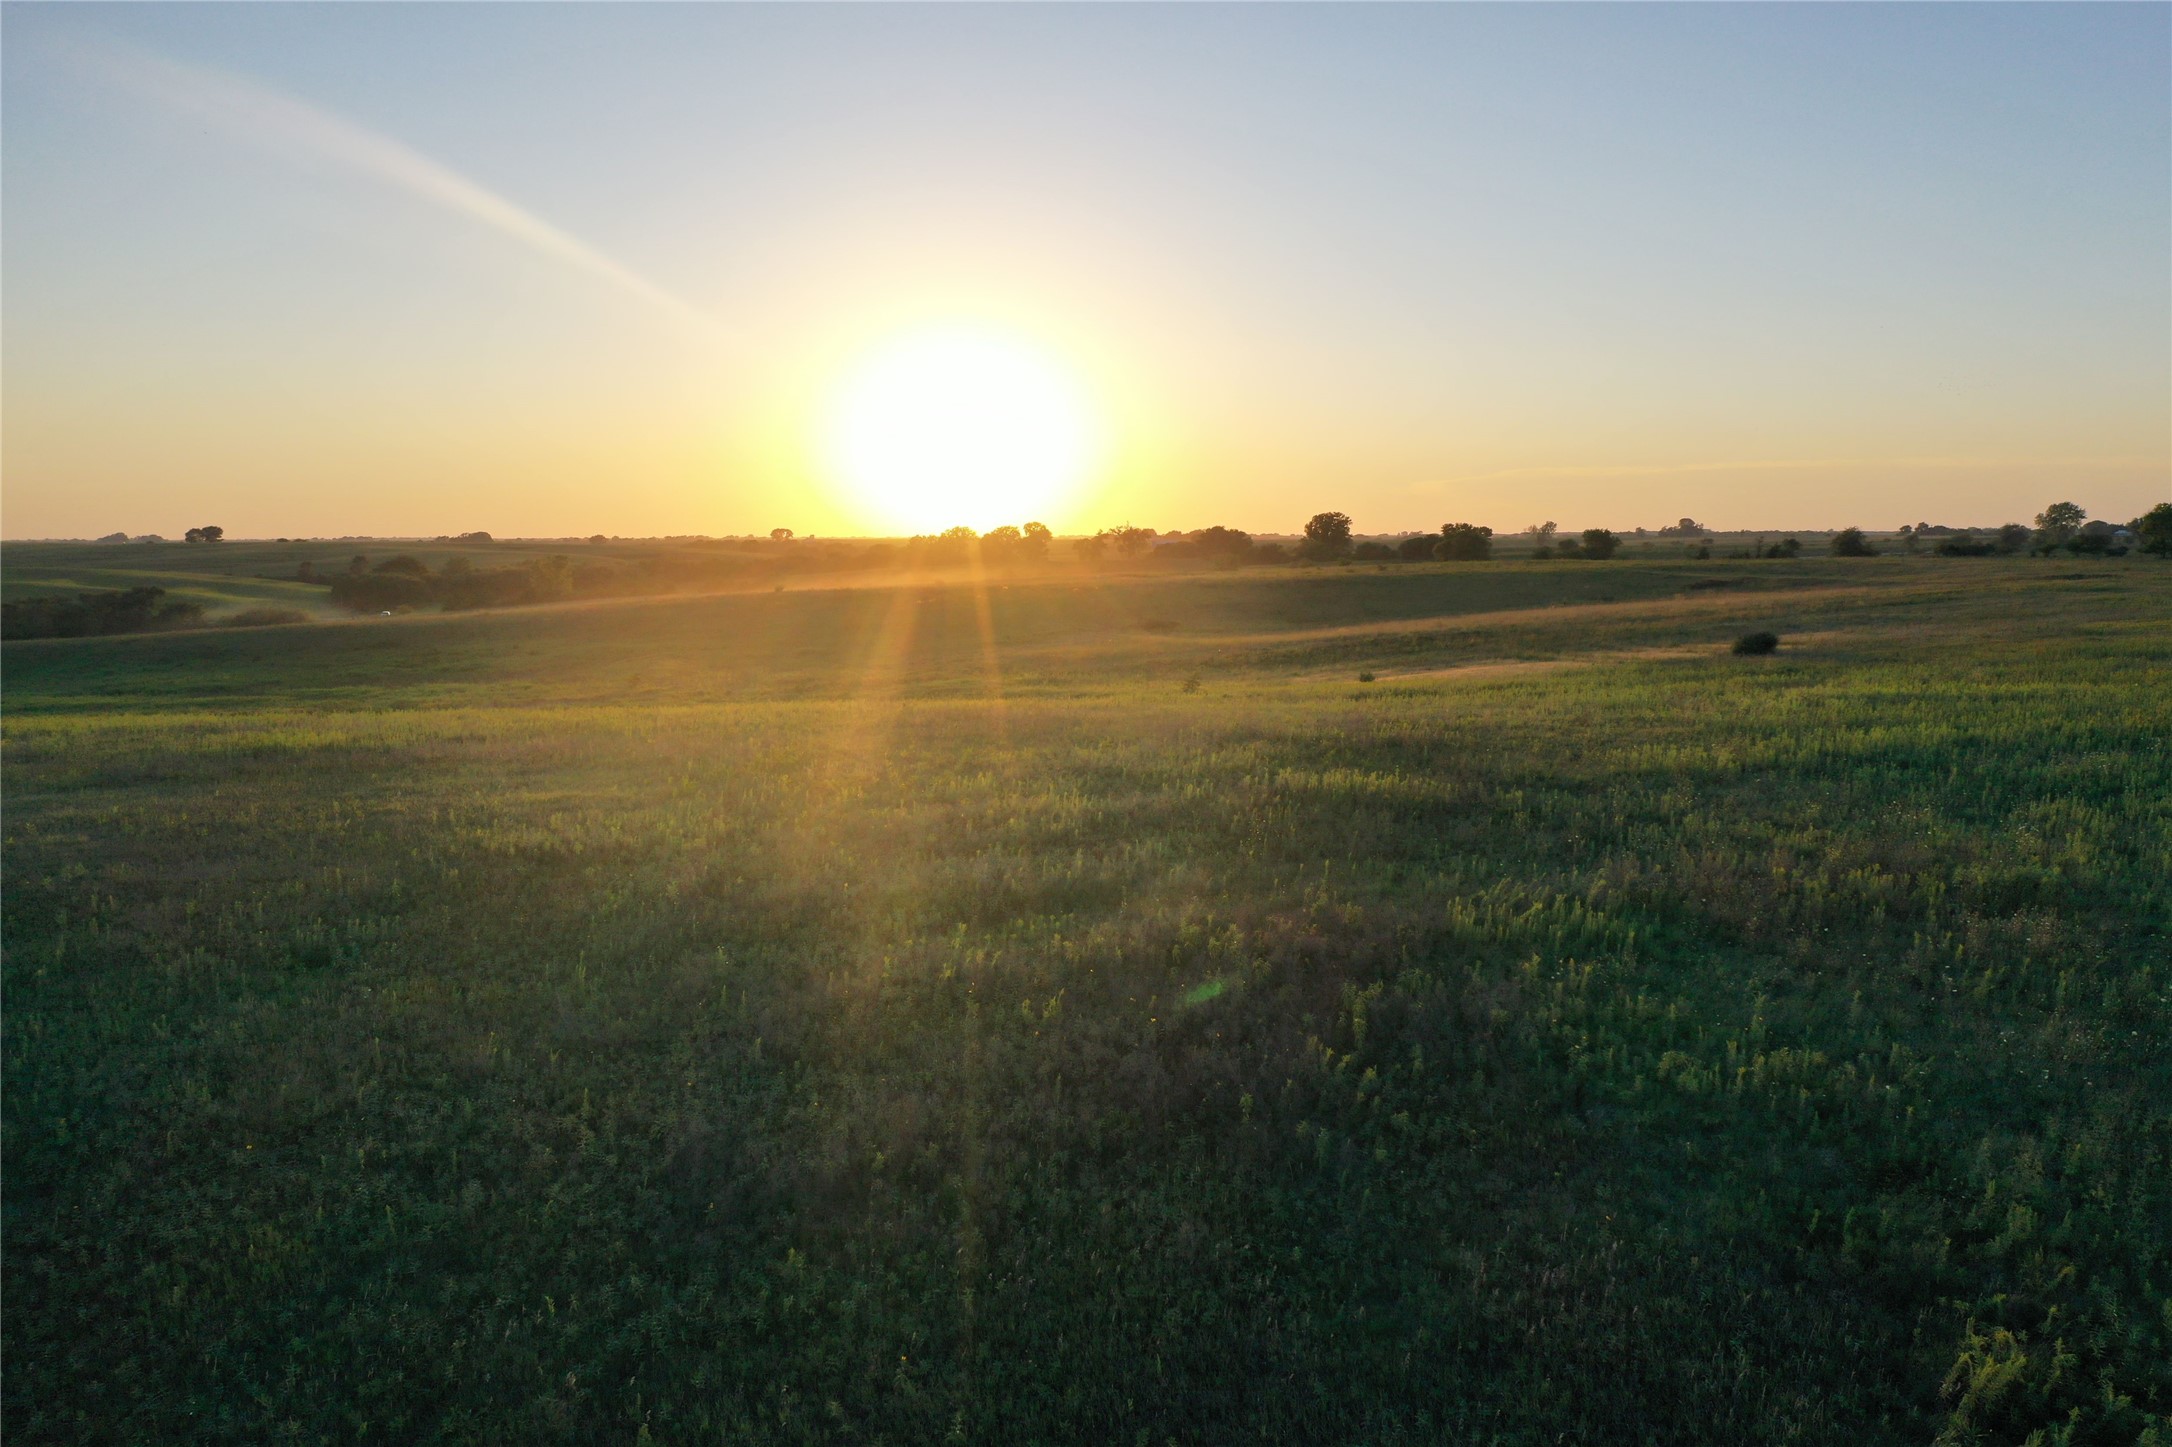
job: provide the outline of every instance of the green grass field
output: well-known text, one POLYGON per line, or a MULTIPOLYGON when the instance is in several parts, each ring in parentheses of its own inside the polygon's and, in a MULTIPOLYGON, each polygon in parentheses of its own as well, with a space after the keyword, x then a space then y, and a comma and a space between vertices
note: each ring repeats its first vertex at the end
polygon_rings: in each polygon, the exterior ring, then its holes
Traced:
POLYGON ((9 645, 5 651, 5 1417, 26 1442, 1747 1443, 2164 1444, 2172 1432, 2172 568, 2156 561, 1878 560, 1488 564, 793 591, 9 645), (1731 657, 1731 639, 1767 627, 1787 640, 1775 657, 1731 657))

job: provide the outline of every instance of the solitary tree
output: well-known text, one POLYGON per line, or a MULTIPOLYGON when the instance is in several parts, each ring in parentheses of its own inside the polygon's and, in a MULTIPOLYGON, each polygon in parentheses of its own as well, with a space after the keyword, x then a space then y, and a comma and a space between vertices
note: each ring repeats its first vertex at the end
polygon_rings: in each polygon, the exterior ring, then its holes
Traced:
POLYGON ((2036 547, 2039 552, 2047 553, 2068 542, 2077 534, 2087 517, 2085 510, 2069 500, 2052 504, 2036 517, 2036 547))
POLYGON ((223 540, 223 527, 208 526, 188 529, 184 535, 186 543, 205 542, 215 543, 223 540))
POLYGON ((1831 552, 1838 557, 1865 557, 1874 555, 1876 550, 1869 542, 1861 529, 1857 527, 1849 527, 1842 530, 1833 537, 1830 543, 1831 552))
POLYGON ((1022 556, 1031 562, 1040 563, 1046 560, 1053 537, 1051 530, 1043 523, 1034 521, 1023 524, 1019 549, 1022 556))
POLYGON ((772 541, 781 542, 791 540, 794 536, 794 532, 791 528, 780 527, 772 529, 769 535, 772 541))
POLYGON ((1616 553, 1619 543, 1618 537, 1606 528, 1589 528, 1581 533, 1582 556, 1590 559, 1601 560, 1611 558, 1616 553))
POLYGON ((1316 514, 1306 523, 1301 553, 1305 558, 1323 560, 1345 557, 1352 551, 1351 520, 1345 513, 1335 511, 1316 514))

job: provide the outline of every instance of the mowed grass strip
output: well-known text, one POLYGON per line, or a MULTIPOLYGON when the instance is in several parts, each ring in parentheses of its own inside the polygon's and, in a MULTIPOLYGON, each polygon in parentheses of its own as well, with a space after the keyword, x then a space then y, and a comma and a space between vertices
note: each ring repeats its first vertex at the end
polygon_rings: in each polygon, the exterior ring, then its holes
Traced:
POLYGON ((1788 603, 1832 636, 1764 659, 1724 655, 1759 603, 1661 616, 1705 651, 1638 657, 1681 638, 1593 613, 1494 650, 1611 655, 1607 667, 1353 681, 1376 638, 1250 642, 1204 671, 1185 632, 1077 644, 984 638, 965 606, 875 599, 852 629, 705 602, 473 621, 406 673, 328 630, 190 655, 174 637, 9 649, 5 952, 7 1425, 25 1440, 1427 1441, 2141 1441, 2172 1409, 2172 1057, 2172 775, 2166 579, 2137 567, 2089 578, 1948 572, 1874 602, 1788 603))

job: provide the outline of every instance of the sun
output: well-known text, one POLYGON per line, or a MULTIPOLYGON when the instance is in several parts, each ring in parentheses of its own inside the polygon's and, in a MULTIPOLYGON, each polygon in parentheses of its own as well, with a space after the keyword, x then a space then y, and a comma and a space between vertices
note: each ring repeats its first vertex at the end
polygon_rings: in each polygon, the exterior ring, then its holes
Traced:
POLYGON ((1064 501, 1091 474, 1099 451, 1097 423, 1082 385, 1052 354, 1023 336, 983 325, 925 327, 893 338, 866 354, 841 380, 825 416, 822 441, 826 469, 860 508, 890 526, 924 533, 962 524, 980 530, 1037 519, 1064 501))

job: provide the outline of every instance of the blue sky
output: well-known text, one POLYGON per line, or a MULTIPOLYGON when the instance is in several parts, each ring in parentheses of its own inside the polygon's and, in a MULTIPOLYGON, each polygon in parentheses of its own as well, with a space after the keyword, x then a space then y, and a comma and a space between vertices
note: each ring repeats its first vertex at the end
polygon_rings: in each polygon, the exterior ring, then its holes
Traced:
POLYGON ((1084 379, 1110 436, 1104 468, 1050 522, 1287 530, 1332 505, 1370 532, 1478 522, 1802 527, 2022 519, 2056 496, 2122 519, 2172 493, 2172 10, 2162 6, 14 6, 5 10, 6 534, 170 530, 216 514, 241 533, 857 531, 868 523, 819 467, 822 400, 855 358, 903 327, 975 317, 1028 336, 1084 379))

